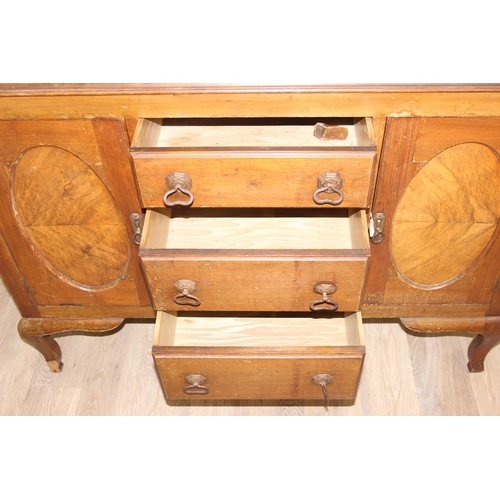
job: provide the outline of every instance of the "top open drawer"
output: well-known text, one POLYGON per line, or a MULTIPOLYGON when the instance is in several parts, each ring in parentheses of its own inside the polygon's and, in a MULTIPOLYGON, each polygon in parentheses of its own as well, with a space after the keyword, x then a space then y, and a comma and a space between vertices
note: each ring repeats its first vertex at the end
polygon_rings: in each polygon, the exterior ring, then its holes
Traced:
POLYGON ((308 118, 288 119, 186 119, 140 120, 131 149, 144 208, 156 208, 179 204, 197 207, 332 207, 336 206, 362 208, 367 207, 372 184, 373 161, 376 151, 371 118, 308 118))
POLYGON ((132 148, 263 148, 369 148, 374 146, 373 133, 370 119, 362 118, 281 118, 211 119, 179 119, 141 120, 133 141, 132 148))

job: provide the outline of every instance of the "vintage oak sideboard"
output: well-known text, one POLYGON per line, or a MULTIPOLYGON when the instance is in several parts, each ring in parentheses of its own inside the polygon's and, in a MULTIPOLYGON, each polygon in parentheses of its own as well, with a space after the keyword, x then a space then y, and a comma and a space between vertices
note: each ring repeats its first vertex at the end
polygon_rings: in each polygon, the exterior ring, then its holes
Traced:
POLYGON ((500 85, 383 85, 288 87, 258 87, 189 85, 1 84, 0 89, 0 272, 22 315, 18 334, 44 356, 52 372, 62 370, 61 352, 55 338, 59 334, 112 331, 128 318, 156 318, 153 356, 168 399, 307 399, 320 401, 355 399, 365 353, 362 318, 399 318, 407 329, 418 332, 470 332, 469 372, 482 372, 485 356, 500 340, 500 85))

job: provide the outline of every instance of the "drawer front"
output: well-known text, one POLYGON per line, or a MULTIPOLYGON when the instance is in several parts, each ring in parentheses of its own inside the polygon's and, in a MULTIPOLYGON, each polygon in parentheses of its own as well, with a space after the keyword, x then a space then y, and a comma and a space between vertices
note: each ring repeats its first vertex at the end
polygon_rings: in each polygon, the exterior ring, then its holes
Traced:
POLYGON ((194 308, 205 311, 309 311, 311 307, 333 309, 337 303, 339 311, 358 311, 365 272, 367 256, 360 250, 339 251, 328 254, 322 251, 273 252, 267 255, 263 252, 211 251, 196 252, 180 250, 142 250, 141 257, 156 310, 188 310, 194 308), (323 294, 315 290, 315 286, 324 282, 332 284, 337 290, 327 289, 327 302, 322 303, 323 294), (195 284, 189 293, 183 293, 182 282, 180 288, 175 285, 181 280, 187 280, 195 284))
POLYGON ((159 312, 156 323, 153 356, 168 399, 307 399, 320 400, 324 398, 323 383, 328 399, 355 399, 365 352, 361 317, 360 313, 330 315, 320 318, 300 314, 288 315, 253 315, 245 314, 237 316, 180 314, 159 312))
MULTIPOLYGON (((173 189, 166 180, 171 173, 182 173, 189 177, 192 207, 361 207, 369 206, 375 150, 325 154, 296 152, 256 153, 187 153, 132 152, 142 203, 145 208, 164 207, 165 194, 173 189), (336 192, 321 191, 328 181, 324 174, 337 174, 340 179, 342 197, 336 192), (333 204, 324 201, 331 200, 333 204)), ((190 202, 189 196, 175 191, 166 197, 167 203, 190 202)))
POLYGON ((323 388, 312 381, 316 375, 330 375, 333 379, 326 387, 329 399, 355 399, 364 357, 364 347, 271 348, 258 348, 154 347, 153 355, 168 399, 308 399, 319 400, 324 399, 323 388), (204 378, 198 384, 207 389, 197 388, 197 381, 189 375, 200 375, 204 378))

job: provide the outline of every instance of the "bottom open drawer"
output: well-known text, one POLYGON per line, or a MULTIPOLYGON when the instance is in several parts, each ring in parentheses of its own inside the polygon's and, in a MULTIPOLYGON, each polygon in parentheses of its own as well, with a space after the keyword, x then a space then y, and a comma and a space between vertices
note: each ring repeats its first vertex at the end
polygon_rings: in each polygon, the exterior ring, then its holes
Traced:
POLYGON ((361 313, 338 314, 334 317, 313 317, 302 314, 290 315, 272 314, 230 315, 199 313, 172 313, 159 311, 157 317, 153 350, 153 355, 167 398, 171 400, 194 399, 302 399, 323 401, 328 400, 354 400, 359 382, 365 352, 362 328, 361 313))

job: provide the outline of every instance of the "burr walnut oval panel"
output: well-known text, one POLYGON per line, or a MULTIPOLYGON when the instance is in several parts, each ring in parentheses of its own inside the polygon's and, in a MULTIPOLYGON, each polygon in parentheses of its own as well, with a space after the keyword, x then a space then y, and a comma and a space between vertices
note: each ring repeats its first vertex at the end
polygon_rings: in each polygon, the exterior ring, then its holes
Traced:
POLYGON ((123 218, 108 188, 91 168, 76 156, 61 148, 50 146, 41 146, 26 150, 12 170, 12 190, 14 210, 19 224, 34 251, 54 274, 75 286, 97 289, 114 285, 121 276, 129 260, 129 245, 127 231, 123 218))
POLYGON ((459 279, 470 266, 479 260, 490 247, 500 216, 500 162, 497 153, 486 145, 477 143, 462 143, 444 150, 427 162, 417 173, 407 187, 399 203, 394 216, 391 243, 393 259, 401 277, 412 285, 421 288, 430 289, 443 287, 459 279))

